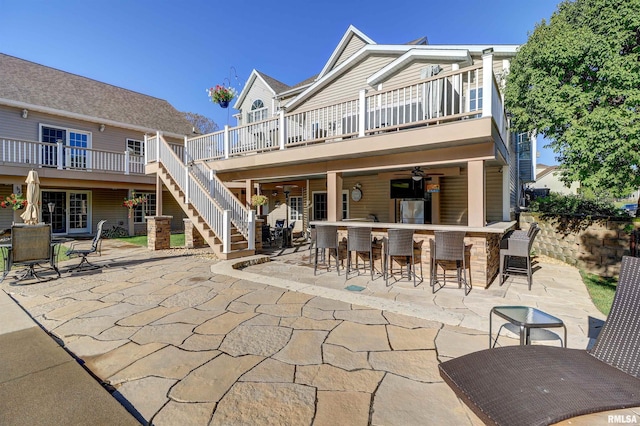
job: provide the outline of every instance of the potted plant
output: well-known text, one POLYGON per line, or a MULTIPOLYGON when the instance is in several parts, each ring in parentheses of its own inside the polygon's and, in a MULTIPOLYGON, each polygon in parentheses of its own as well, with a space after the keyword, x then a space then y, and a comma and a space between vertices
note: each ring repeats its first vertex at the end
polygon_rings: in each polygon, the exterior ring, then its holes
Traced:
POLYGON ((219 85, 215 85, 217 86, 207 89, 208 95, 213 103, 217 103, 223 108, 228 108, 230 101, 234 99, 237 95, 236 90, 232 87, 227 87, 219 85))
POLYGON ((0 208, 11 208, 15 211, 19 210, 23 208, 27 205, 27 200, 20 194, 19 196, 13 193, 8 196, 2 201, 0 203, 0 208))
POLYGON ((268 203, 268 197, 264 195, 258 194, 252 195, 250 204, 254 207, 260 206, 264 205, 268 203))
POLYGON ((147 200, 146 196, 142 195, 136 196, 135 190, 131 192, 131 197, 126 198, 126 196, 124 199, 123 206, 128 208, 129 210, 128 217, 131 218, 132 216, 132 212, 135 207, 141 204, 143 204, 147 202, 147 200))

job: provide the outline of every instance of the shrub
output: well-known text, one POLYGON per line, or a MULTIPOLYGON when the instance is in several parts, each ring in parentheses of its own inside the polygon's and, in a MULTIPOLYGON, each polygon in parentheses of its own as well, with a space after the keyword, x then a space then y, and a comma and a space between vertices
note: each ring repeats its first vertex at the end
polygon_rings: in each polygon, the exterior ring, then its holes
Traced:
POLYGON ((550 193, 549 196, 533 200, 530 205, 530 211, 542 213, 546 215, 571 216, 577 216, 582 217, 586 216, 599 217, 624 217, 628 219, 628 216, 619 208, 609 201, 601 199, 588 199, 582 196, 557 194, 558 193, 550 193))

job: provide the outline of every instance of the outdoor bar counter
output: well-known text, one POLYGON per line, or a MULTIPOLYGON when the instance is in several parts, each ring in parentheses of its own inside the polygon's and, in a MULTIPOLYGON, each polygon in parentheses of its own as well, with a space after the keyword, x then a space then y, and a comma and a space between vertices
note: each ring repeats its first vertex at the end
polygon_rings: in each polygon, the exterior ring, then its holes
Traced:
POLYGON ((346 241, 347 233, 347 227, 372 227, 372 237, 381 240, 385 237, 388 229, 413 229, 415 246, 419 247, 420 259, 423 265, 425 283, 429 283, 429 260, 430 256, 429 247, 429 239, 434 239, 434 231, 466 231, 465 244, 471 246, 470 255, 472 284, 476 287, 488 287, 499 273, 499 258, 500 242, 505 233, 515 228, 517 222, 498 222, 482 227, 475 227, 451 225, 389 223, 351 220, 337 222, 317 221, 311 221, 310 226, 338 225, 339 239, 346 241))

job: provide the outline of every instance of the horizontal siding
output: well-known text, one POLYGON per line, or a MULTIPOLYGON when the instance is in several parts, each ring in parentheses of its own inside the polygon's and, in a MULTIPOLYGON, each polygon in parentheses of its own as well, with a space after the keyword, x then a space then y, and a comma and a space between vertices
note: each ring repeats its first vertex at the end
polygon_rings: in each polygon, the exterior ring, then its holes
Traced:
MULTIPOLYGON (((99 125, 94 123, 30 111, 26 120, 20 116, 22 109, 0 106, 0 138, 4 138, 31 141, 40 141, 39 128, 40 124, 69 129, 77 130, 91 133, 91 149, 119 152, 125 152, 127 139, 144 140, 144 133, 137 131, 106 125, 104 132, 99 132, 99 125)), ((165 138, 169 143, 183 145, 185 141, 175 138, 165 138)))
POLYGON ((441 192, 440 190, 441 212, 440 223, 444 225, 462 225, 466 226, 468 223, 468 192, 467 171, 466 168, 461 170, 460 176, 448 176, 440 178, 441 192))
POLYGON ((343 179, 343 188, 349 190, 349 194, 356 183, 361 183, 362 199, 356 203, 349 197, 349 218, 366 218, 372 214, 376 216, 380 222, 390 222, 389 213, 390 187, 388 179, 381 179, 374 175, 369 176, 351 177, 343 179))
POLYGON ((273 94, 269 88, 263 82, 261 78, 256 78, 253 85, 251 87, 250 91, 245 97, 240 107, 242 114, 240 124, 242 125, 246 124, 246 118, 251 109, 253 102, 257 100, 263 100, 264 106, 268 108, 268 113, 269 117, 275 113, 271 110, 273 94))
POLYGON ((352 35, 344 50, 340 55, 335 64, 334 68, 338 66, 343 62, 349 58, 359 50, 367 44, 359 37, 355 35, 352 35))
POLYGON ((486 176, 485 180, 486 188, 486 222, 502 221, 502 204, 503 196, 502 185, 503 175, 499 172, 501 167, 492 167, 486 169, 486 176))
POLYGON ((432 65, 439 65, 442 69, 439 74, 442 74, 451 70, 451 64, 447 64, 443 63, 437 64, 425 61, 416 61, 392 76, 387 80, 383 82, 383 90, 398 87, 405 87, 422 81, 421 77, 422 71, 425 68, 432 65))
POLYGON ((384 55, 376 55, 370 56, 345 72, 342 76, 325 87, 318 93, 301 105, 298 109, 312 109, 328 105, 334 104, 346 99, 358 99, 360 89, 370 89, 366 82, 367 78, 393 60, 394 56, 384 55))

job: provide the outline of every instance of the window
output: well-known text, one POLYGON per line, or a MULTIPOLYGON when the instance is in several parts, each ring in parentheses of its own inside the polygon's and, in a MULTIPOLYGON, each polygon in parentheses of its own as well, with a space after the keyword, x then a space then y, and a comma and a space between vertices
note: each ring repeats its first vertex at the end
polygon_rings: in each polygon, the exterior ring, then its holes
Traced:
POLYGON ((470 89, 469 94, 469 111, 481 110, 483 106, 483 88, 478 88, 476 89, 470 89))
POLYGON ((63 162, 62 166, 70 168, 81 169, 91 169, 91 163, 88 149, 91 149, 91 133, 77 130, 61 128, 50 126, 40 125, 40 141, 53 144, 59 141, 65 146, 63 158, 57 159, 57 146, 44 146, 42 150, 42 164, 46 166, 59 166, 58 162, 63 162))
POLYGON ((155 193, 150 193, 140 192, 136 191, 136 196, 146 196, 147 202, 142 204, 135 207, 133 213, 134 223, 143 223, 146 221, 145 216, 154 216, 156 213, 156 197, 155 193))
MULTIPOLYGON (((64 129, 49 127, 41 126, 41 140, 42 142, 55 144, 57 141, 61 141, 64 143, 66 140, 66 130, 64 129)), ((57 147, 53 146, 44 146, 42 153, 42 161, 43 165, 48 166, 57 166, 57 147)))
POLYGON ((127 139, 127 153, 128 151, 130 156, 129 158, 130 172, 135 173, 144 174, 144 142, 139 140, 127 139))
MULTIPOLYGON (((327 194, 325 190, 321 192, 313 192, 313 220, 327 220, 327 194)), ((349 190, 342 190, 342 219, 347 219, 349 216, 349 190)))
POLYGON ((302 197, 300 196, 289 197, 290 206, 289 213, 289 222, 298 221, 303 221, 303 210, 302 197))
POLYGON ((257 100, 253 102, 251 107, 251 111, 247 113, 247 124, 254 122, 263 120, 268 117, 268 112, 262 100, 257 100))
POLYGON ((144 154, 144 145, 143 141, 131 139, 127 139, 127 150, 130 154, 139 156, 143 156, 144 154))

